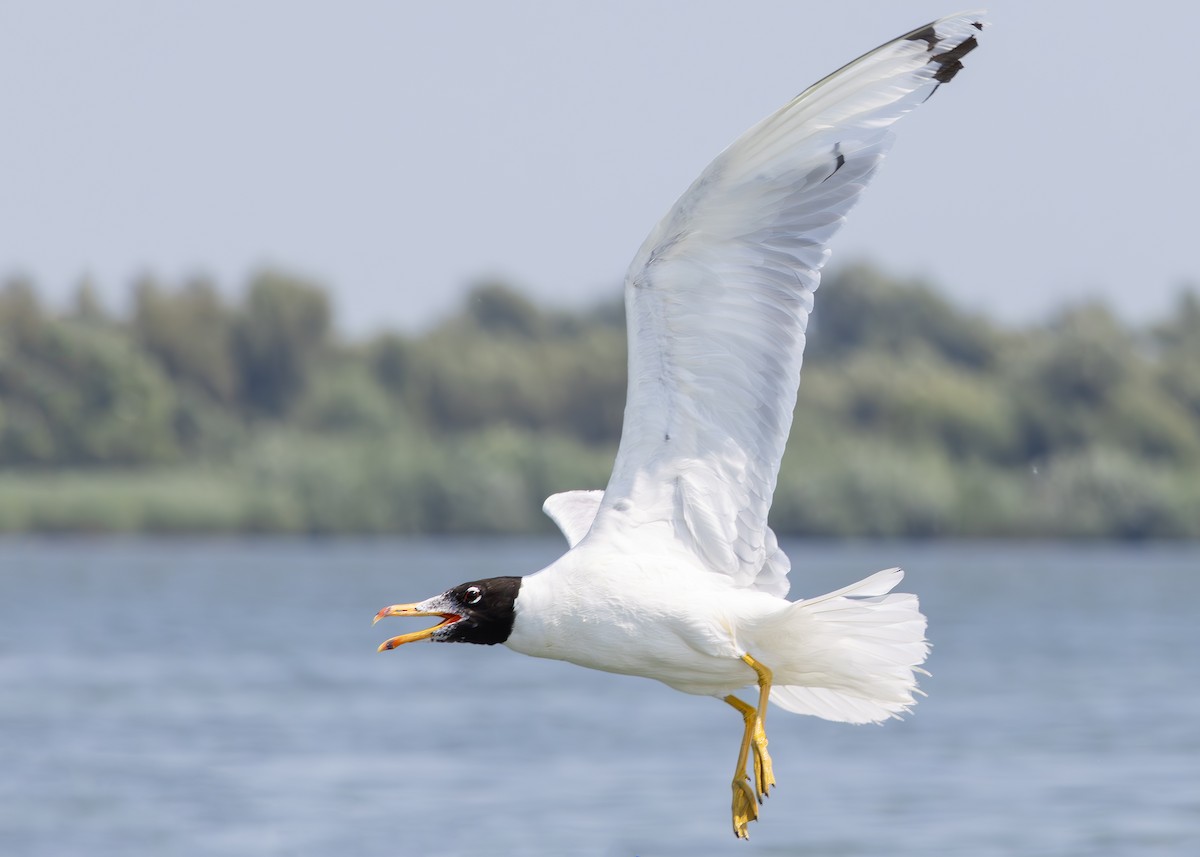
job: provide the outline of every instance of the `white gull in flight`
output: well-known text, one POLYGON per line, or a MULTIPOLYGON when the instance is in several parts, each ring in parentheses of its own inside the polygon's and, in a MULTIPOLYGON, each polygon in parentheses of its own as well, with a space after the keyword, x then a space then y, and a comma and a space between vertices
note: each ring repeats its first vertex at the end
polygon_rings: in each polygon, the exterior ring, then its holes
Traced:
POLYGON ((629 376, 622 437, 611 477, 605 491, 570 491, 547 498, 543 509, 559 525, 571 549, 537 574, 466 582, 423 602, 386 607, 375 616, 439 616, 439 625, 386 640, 380 651, 418 640, 504 645, 528 655, 563 660, 598 670, 653 678, 685 693, 715 696, 737 709, 744 723, 732 786, 733 832, 742 839, 774 781, 764 725, 768 702, 788 711, 852 723, 879 722, 909 709, 928 646, 916 595, 891 592, 903 576, 899 568, 882 571, 831 594, 788 602, 788 561, 766 521, 795 404, 807 323, 830 241, 874 174, 891 142, 891 125, 955 77, 983 27, 979 13, 949 16, 891 41, 823 79, 743 135, 710 164, 645 240, 626 276, 629 376), (733 695, 747 686, 758 690, 749 703, 733 695))

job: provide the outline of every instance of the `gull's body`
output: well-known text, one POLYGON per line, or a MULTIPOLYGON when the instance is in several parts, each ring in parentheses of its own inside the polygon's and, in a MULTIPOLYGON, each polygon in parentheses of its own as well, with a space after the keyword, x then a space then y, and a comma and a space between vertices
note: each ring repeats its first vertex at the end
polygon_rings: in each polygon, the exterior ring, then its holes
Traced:
MULTIPOLYGON (((790 710, 855 723, 880 721, 912 705, 913 669, 926 656, 925 623, 913 595, 893 594, 884 602, 862 602, 846 597, 846 590, 795 603, 770 593, 735 585, 728 576, 707 570, 677 539, 635 531, 633 535, 587 536, 547 569, 522 579, 512 631, 504 645, 527 655, 563 660, 598 670, 654 678, 682 692, 723 697, 755 682, 755 672, 740 659, 751 652, 775 673, 774 703, 790 710), (865 615, 870 621, 854 641, 859 650, 852 656, 839 649, 849 624, 860 623, 865 615)), ((882 596, 901 580, 899 569, 891 569, 847 588, 861 597, 882 596)))
POLYGON ((903 576, 898 568, 880 572, 837 592, 796 602, 786 600, 790 564, 766 523, 796 398, 806 328, 829 243, 889 148, 891 124, 956 75, 982 27, 978 15, 958 15, 936 22, 884 45, 827 77, 743 135, 707 168, 645 240, 626 276, 626 307, 629 330, 629 388, 620 448, 605 491, 570 491, 547 499, 545 510, 560 526, 571 549, 548 567, 524 578, 495 578, 464 584, 423 602, 386 608, 377 615, 440 615, 445 620, 434 628, 390 639, 381 649, 420 639, 504 644, 519 652, 611 672, 654 678, 682 692, 720 697, 743 713, 745 728, 733 786, 734 830, 741 838, 774 780, 763 727, 768 701, 787 710, 852 723, 877 722, 909 709, 928 646, 916 596, 890 592, 903 576), (758 686, 757 707, 732 695, 746 686, 758 686), (754 787, 744 772, 753 749, 754 787))
POLYGON ((753 590, 738 589, 696 567, 680 552, 616 553, 605 543, 596 548, 586 544, 576 548, 541 573, 525 579, 518 597, 517 620, 505 645, 524 654, 567 661, 597 670, 655 678, 686 693, 724 695, 754 682, 753 672, 739 660, 744 651, 741 640, 756 621, 776 613, 788 602, 753 590), (682 598, 677 573, 695 574, 682 598))

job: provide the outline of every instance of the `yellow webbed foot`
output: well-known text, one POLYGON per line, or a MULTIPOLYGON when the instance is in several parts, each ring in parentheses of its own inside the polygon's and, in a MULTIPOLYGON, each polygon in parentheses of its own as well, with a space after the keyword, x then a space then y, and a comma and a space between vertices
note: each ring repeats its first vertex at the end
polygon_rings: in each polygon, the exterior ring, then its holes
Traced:
POLYGON ((771 759, 767 751, 767 740, 765 732, 760 721, 756 717, 754 725, 751 748, 753 753, 755 789, 759 802, 768 795, 770 789, 776 785, 771 759))
POLYGON ((743 716, 745 727, 744 745, 749 745, 749 749, 752 750, 755 794, 759 802, 769 794, 769 789, 776 785, 771 759, 767 749, 768 740, 758 711, 735 697, 730 696, 724 700, 740 711, 743 716))
POLYGON ((735 836, 740 839, 748 839, 747 824, 758 819, 758 803, 756 799, 755 791, 746 775, 742 774, 739 778, 734 779, 732 783, 733 798, 732 803, 732 817, 735 836))

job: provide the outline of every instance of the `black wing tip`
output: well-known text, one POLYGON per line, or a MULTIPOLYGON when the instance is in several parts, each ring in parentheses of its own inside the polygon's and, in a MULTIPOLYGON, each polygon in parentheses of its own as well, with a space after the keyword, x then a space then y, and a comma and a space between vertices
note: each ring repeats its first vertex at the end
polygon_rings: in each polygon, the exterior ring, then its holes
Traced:
MULTIPOLYGON (((922 41, 926 43, 931 62, 934 66, 933 79, 938 85, 950 82, 963 68, 962 58, 979 46, 975 35, 970 35, 953 43, 951 35, 939 34, 937 27, 944 21, 935 21, 910 33, 904 39, 912 41, 922 41)), ((982 20, 969 21, 969 26, 981 32, 984 27, 982 20)))
POLYGON ((934 75, 934 79, 941 83, 948 83, 963 67, 961 59, 979 46, 976 37, 972 35, 947 51, 933 55, 932 60, 940 65, 934 75))
POLYGON ((925 41, 928 47, 931 52, 935 49, 940 40, 936 30, 936 21, 931 23, 908 34, 905 39, 911 41, 925 41))

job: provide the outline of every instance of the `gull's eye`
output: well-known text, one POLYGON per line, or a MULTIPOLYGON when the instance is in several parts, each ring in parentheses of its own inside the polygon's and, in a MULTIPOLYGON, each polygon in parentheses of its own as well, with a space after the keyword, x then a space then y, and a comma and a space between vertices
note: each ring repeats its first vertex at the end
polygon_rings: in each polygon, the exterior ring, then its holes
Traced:
POLYGON ((476 604, 482 599, 482 593, 480 588, 476 586, 471 586, 466 589, 465 594, 465 603, 471 605, 476 604))

